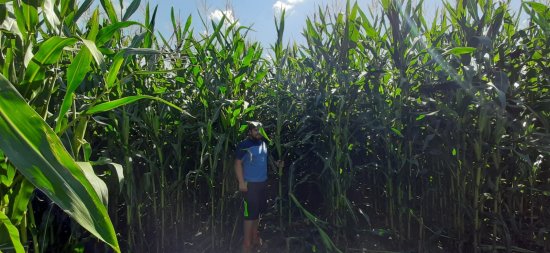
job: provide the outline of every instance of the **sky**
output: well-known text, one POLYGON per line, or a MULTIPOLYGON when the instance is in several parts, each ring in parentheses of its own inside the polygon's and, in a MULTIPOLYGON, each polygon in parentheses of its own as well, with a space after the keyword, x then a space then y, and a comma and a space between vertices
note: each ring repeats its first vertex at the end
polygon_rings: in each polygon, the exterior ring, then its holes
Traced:
MULTIPOLYGON (((248 39, 261 42, 265 49, 274 44, 276 37, 274 18, 279 16, 282 9, 286 9, 285 31, 283 39, 287 43, 291 42, 304 43, 302 33, 307 17, 312 17, 319 7, 327 7, 340 11, 345 9, 346 0, 148 0, 141 0, 141 6, 131 19, 140 21, 140 17, 143 17, 146 3, 149 2, 151 10, 158 4, 156 28, 166 38, 170 36, 173 30, 170 15, 173 5, 176 17, 183 25, 190 14, 192 18, 192 22, 195 32, 202 32, 206 31, 201 19, 205 20, 210 27, 211 20, 219 21, 224 13, 228 19, 236 22, 240 25, 251 27, 253 31, 249 32, 248 39)), ((442 0, 424 0, 424 10, 426 21, 433 20, 436 10, 443 8, 442 0)), ((378 10, 379 0, 358 0, 357 2, 363 11, 368 14, 368 9, 373 8, 378 10)), ((519 10, 521 2, 520 0, 511 0, 511 10, 519 10)), ((123 0, 124 5, 128 6, 131 0, 123 0)))

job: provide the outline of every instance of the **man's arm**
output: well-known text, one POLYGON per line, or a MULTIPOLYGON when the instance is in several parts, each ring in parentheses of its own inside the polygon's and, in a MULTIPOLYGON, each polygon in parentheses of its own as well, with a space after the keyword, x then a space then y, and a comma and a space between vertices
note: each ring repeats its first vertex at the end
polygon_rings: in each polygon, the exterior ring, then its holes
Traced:
POLYGON ((235 163, 234 164, 236 177, 238 181, 239 185, 239 191, 246 192, 247 190, 247 186, 245 181, 244 180, 243 171, 242 160, 238 159, 235 159, 235 163))

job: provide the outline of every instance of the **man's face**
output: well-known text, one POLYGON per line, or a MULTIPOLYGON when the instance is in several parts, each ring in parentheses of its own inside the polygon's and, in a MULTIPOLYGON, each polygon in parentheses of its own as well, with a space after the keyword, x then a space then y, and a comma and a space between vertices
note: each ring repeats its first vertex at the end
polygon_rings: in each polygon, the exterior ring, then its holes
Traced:
POLYGON ((261 140, 262 137, 259 132, 258 128, 254 127, 255 128, 250 128, 249 131, 249 137, 254 140, 258 141, 261 140))

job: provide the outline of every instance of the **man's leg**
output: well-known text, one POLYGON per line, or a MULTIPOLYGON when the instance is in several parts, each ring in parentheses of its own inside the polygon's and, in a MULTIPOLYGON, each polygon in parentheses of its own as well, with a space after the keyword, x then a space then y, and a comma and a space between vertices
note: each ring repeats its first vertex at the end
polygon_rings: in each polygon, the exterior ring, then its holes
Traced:
POLYGON ((262 241, 259 235, 259 226, 260 218, 261 214, 265 212, 267 208, 267 199, 266 192, 267 182, 262 182, 255 185, 256 195, 256 200, 258 213, 257 218, 258 219, 254 220, 252 240, 253 244, 258 247, 262 245, 262 241))
POLYGON ((261 237, 260 239, 259 232, 259 218, 256 220, 254 220, 252 230, 252 243, 256 246, 261 246, 262 244, 261 237))
POLYGON ((243 247, 243 253, 247 253, 251 252, 252 244, 253 231, 255 220, 244 220, 244 224, 243 228, 244 232, 243 247))

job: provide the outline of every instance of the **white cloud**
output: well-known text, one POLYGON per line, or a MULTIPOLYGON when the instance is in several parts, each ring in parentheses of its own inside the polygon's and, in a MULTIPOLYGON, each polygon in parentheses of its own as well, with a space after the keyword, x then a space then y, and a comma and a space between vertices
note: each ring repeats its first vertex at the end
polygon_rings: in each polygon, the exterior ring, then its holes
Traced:
POLYGON ((287 12, 291 11, 296 5, 301 3, 305 1, 303 0, 278 0, 273 6, 275 13, 280 14, 284 9, 287 12))
POLYGON ((232 24, 236 23, 237 26, 240 26, 240 24, 236 19, 233 14, 233 11, 231 10, 222 11, 218 9, 216 9, 216 10, 210 13, 209 16, 210 19, 215 21, 217 22, 221 21, 221 20, 225 14, 225 22, 232 24))
POLYGON ((279 13, 283 11, 281 10, 286 10, 287 12, 294 8, 294 5, 287 3, 286 3, 282 1, 278 1, 273 5, 273 9, 274 9, 276 13, 279 13))
POLYGON ((285 0, 289 3, 288 4, 294 5, 304 2, 304 0, 285 0))

